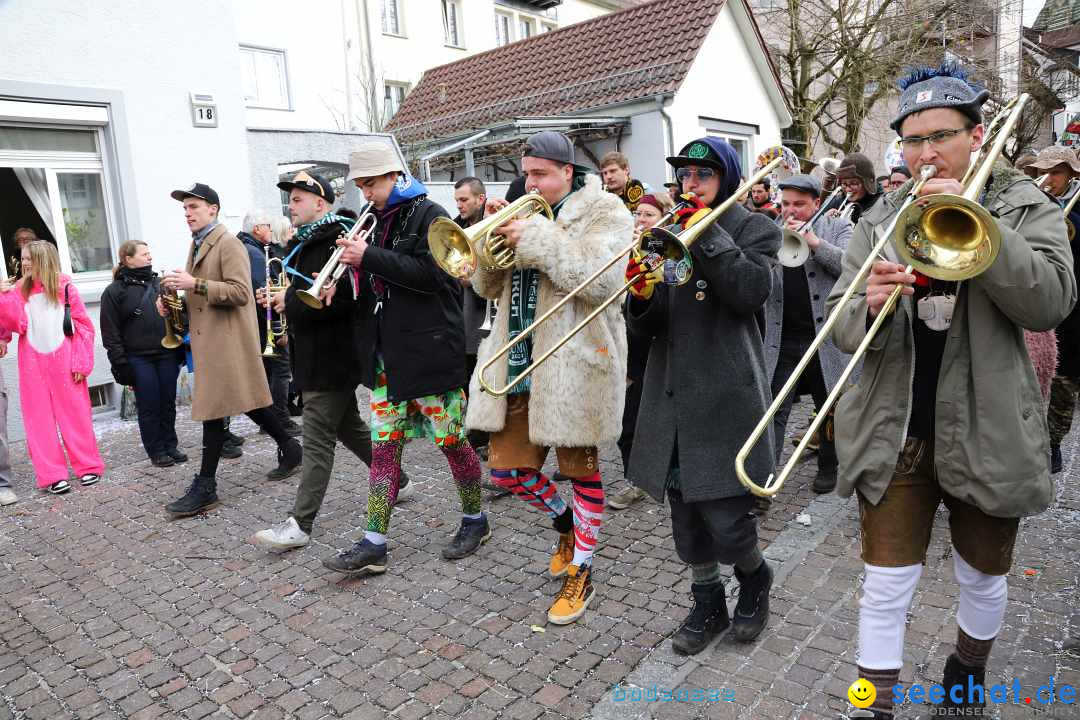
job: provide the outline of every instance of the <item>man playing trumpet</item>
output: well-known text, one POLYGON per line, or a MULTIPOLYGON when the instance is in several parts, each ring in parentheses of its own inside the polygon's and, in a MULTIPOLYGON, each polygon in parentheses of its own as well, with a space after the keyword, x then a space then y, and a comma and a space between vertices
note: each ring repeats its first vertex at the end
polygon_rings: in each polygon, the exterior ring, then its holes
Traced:
MULTIPOLYGON (((478 367, 471 380, 467 427, 491 432, 488 459, 492 480, 551 517, 558 539, 549 566, 551 576, 566 578, 547 616, 552 623, 567 624, 579 618, 593 598, 592 562, 604 506, 604 492, 599 470, 597 446, 615 441, 620 436, 626 372, 626 329, 617 304, 613 304, 503 397, 480 392, 479 375, 498 349, 528 327, 560 298, 620 251, 633 237, 633 219, 617 196, 604 191, 599 179, 576 167, 573 144, 565 135, 547 130, 528 138, 522 161, 527 191, 537 191, 554 211, 554 222, 539 214, 507 222, 496 230, 516 255, 512 270, 478 270, 472 277, 473 288, 483 297, 499 302, 494 328, 478 349, 478 367), (550 447, 555 447, 559 470, 552 479, 540 472, 550 447), (573 488, 572 506, 559 494, 556 483, 559 479, 573 488)), ((512 382, 535 358, 555 345, 586 315, 621 286, 621 273, 615 264, 576 298, 489 368, 486 380, 493 386, 512 382)), ((505 206, 505 200, 488 200, 489 215, 505 206)))
MULTIPOLYGON (((1061 212, 1024 174, 998 162, 978 198, 1001 241, 998 255, 981 273, 960 281, 941 281, 906 272, 893 241, 884 244, 884 259, 874 263, 864 291, 843 307, 832 337, 843 352, 854 352, 898 284, 903 288, 901 298, 870 344, 859 383, 839 400, 835 424, 840 467, 838 490, 843 497, 858 491, 864 576, 859 616, 858 664, 860 676, 876 686, 875 718, 892 718, 892 687, 897 683, 903 658, 906 615, 924 564, 938 505, 948 507, 959 603, 955 652, 945 662, 943 710, 964 716, 977 714, 985 698, 968 695, 969 684, 983 685, 990 648, 1000 630, 1007 603, 1007 580, 1020 518, 1043 512, 1055 498, 1049 471, 1049 436, 1039 388, 1021 330, 1049 330, 1066 317, 1076 301, 1076 282, 1061 212)), ((985 136, 981 107, 990 93, 967 83, 965 72, 945 64, 939 68, 920 68, 901 80, 898 112, 890 127, 900 135, 904 160, 914 177, 933 165, 935 176, 923 184, 918 197, 965 193, 961 182, 985 136)), ((828 300, 831 312, 898 211, 903 194, 893 192, 862 216, 843 260, 843 272, 828 300)))

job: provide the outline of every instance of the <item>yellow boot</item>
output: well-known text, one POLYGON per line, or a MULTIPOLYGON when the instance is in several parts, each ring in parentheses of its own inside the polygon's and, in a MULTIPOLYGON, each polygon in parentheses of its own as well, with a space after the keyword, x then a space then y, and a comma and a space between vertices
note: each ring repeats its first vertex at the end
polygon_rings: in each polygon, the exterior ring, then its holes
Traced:
POLYGON ((591 567, 571 565, 567 568, 563 586, 556 598, 548 614, 549 622, 559 625, 565 625, 573 622, 584 613, 594 594, 594 590, 591 581, 591 567))
POLYGON ((560 533, 559 539, 549 564, 549 571, 552 577, 559 577, 563 575, 567 572, 567 568, 572 564, 574 552, 575 536, 573 529, 565 533, 560 533))

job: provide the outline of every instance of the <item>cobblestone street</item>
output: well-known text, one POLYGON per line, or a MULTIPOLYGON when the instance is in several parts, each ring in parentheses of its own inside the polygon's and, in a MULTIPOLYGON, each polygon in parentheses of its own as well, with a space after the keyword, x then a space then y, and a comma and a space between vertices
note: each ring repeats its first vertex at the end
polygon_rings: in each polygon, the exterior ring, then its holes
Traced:
MULTIPOLYGON (((853 679, 859 575, 856 502, 810 492, 815 462, 809 460, 773 505, 760 530, 778 574, 772 593, 772 622, 756 643, 740 647, 724 636, 690 660, 673 654, 668 639, 689 608, 689 573, 675 556, 666 508, 647 499, 622 512, 607 510, 596 565, 597 598, 580 622, 563 628, 546 624, 546 610, 561 584, 545 573, 553 532, 540 514, 511 497, 487 503, 495 534, 477 555, 455 564, 442 560, 439 550, 457 527, 459 508, 446 462, 432 445, 414 442, 404 458, 417 492, 394 511, 390 532, 390 568, 381 576, 348 580, 324 570, 319 559, 354 540, 366 504, 367 470, 340 446, 331 488, 308 548, 279 555, 248 545, 247 537, 288 515, 298 478, 272 484, 262 477, 274 464, 273 444, 242 417, 232 428, 247 438, 242 459, 222 462, 218 483, 223 505, 205 516, 170 523, 161 507, 185 489, 198 464, 198 429, 182 408, 181 443, 192 462, 165 470, 152 467, 141 451, 136 423, 110 419, 99 424, 99 439, 110 470, 107 481, 57 497, 35 492, 24 444, 13 447, 20 502, 2 510, 0 618, 0 718, 497 718, 806 718, 844 718, 853 679), (653 688, 730 690, 717 702, 618 700, 622 691, 653 688)), ((992 653, 988 682, 1020 680, 1026 693, 1049 681, 1080 687, 1080 488, 1080 451, 1069 441, 1055 509, 1023 522, 1012 573, 1007 624, 992 653)), ((942 513, 909 619, 904 682, 937 683, 954 640, 956 597, 947 531, 942 513)), ((1059 704, 994 710, 994 717, 1080 718, 1080 709, 1059 704)), ((609 493, 621 487, 621 466, 614 448, 608 448, 603 470, 609 493)), ((928 718, 928 706, 905 705, 899 717, 928 718)))

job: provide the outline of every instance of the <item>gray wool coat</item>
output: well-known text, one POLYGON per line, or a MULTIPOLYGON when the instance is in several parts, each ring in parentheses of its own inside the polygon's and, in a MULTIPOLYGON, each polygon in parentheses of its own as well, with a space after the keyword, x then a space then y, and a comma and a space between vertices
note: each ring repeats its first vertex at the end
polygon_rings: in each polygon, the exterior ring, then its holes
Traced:
MULTIPOLYGON (((652 338, 630 464, 630 481, 662 502, 677 437, 681 494, 687 503, 741 496, 747 492, 735 476, 734 457, 770 403, 770 380, 766 372, 763 337, 764 307, 771 288, 771 272, 780 245, 781 231, 768 217, 734 206, 691 247, 693 274, 688 283, 678 287, 657 286, 650 300, 632 299, 628 304, 628 318, 633 331, 652 338)), ((763 479, 773 468, 773 446, 768 433, 748 457, 747 468, 753 477, 763 479)))
MULTIPOLYGON (((852 224, 845 219, 820 217, 813 226, 814 232, 822 241, 817 250, 813 252, 803 267, 807 275, 815 333, 819 333, 827 317, 826 301, 842 270, 842 258, 852 234, 852 224)), ((778 361, 782 336, 784 293, 783 285, 784 267, 777 264, 772 271, 772 288, 766 308, 765 352, 767 377, 773 378, 778 361)), ((830 338, 821 347, 818 353, 826 386, 831 391, 850 357, 839 350, 830 338)), ((852 383, 859 378, 855 373, 851 379, 852 383)))

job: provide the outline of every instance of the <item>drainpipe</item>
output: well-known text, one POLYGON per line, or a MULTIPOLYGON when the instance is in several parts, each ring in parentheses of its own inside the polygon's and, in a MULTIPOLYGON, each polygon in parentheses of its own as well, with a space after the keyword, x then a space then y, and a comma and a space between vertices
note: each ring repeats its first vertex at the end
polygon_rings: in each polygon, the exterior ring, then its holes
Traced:
MULTIPOLYGON (((673 123, 670 116, 665 110, 665 95, 656 95, 655 100, 657 108, 662 117, 666 128, 665 137, 665 158, 674 155, 673 123)), ((665 175, 668 181, 673 180, 672 169, 665 162, 665 175)))
POLYGON ((346 105, 345 130, 351 131, 355 129, 353 110, 353 100, 351 74, 351 69, 349 61, 349 43, 346 29, 347 25, 346 4, 346 0, 340 0, 340 8, 342 20, 342 36, 344 59, 346 105))

